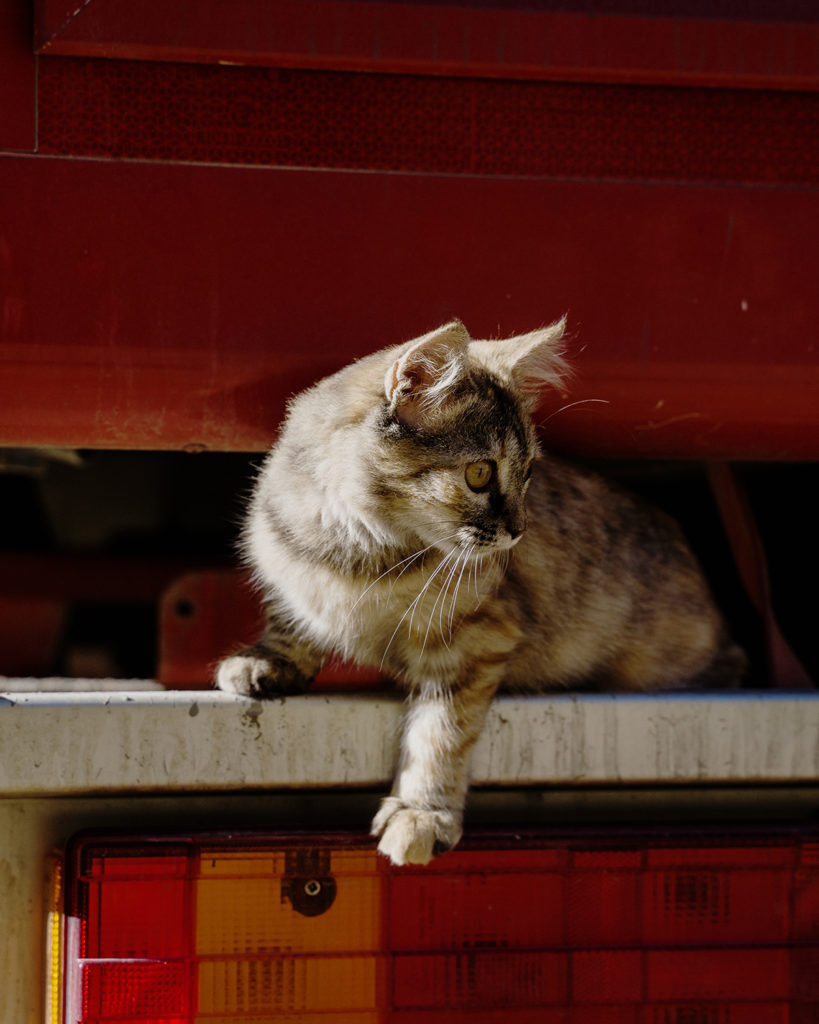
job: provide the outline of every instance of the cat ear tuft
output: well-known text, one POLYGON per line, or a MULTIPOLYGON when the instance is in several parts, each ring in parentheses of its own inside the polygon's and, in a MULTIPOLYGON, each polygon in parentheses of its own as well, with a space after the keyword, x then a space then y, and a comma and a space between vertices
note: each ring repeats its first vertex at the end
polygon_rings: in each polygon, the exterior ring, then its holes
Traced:
POLYGON ((388 368, 384 382, 386 396, 401 421, 412 427, 420 427, 445 405, 455 387, 468 373, 467 353, 470 340, 466 327, 458 320, 454 320, 439 328, 410 342, 399 357, 388 368))
POLYGON ((564 358, 562 340, 565 332, 566 320, 565 315, 562 319, 546 327, 512 339, 518 355, 511 368, 512 377, 519 390, 535 399, 545 387, 560 388, 570 374, 570 368, 564 358))
POLYGON ((541 392, 546 388, 562 388, 572 371, 564 358, 562 341, 566 324, 566 317, 546 327, 524 334, 497 341, 473 342, 470 351, 476 359, 511 385, 530 409, 537 406, 541 392))

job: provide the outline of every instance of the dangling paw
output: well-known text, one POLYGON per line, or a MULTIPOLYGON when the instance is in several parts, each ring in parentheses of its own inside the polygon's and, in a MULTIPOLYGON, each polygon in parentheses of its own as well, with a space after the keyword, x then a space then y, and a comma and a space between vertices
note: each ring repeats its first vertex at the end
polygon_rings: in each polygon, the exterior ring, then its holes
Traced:
POLYGON ((379 851, 396 865, 413 864, 426 864, 434 857, 453 848, 461 837, 461 825, 459 820, 452 812, 445 810, 432 810, 408 806, 395 796, 384 799, 372 823, 371 834, 381 837, 378 847, 379 851))

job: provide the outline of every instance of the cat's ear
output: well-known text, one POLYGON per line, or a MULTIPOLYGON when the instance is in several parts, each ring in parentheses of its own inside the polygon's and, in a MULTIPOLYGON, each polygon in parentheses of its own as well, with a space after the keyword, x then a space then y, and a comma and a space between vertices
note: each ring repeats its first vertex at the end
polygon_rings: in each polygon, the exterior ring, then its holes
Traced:
POLYGON ((411 342, 387 370, 384 384, 386 397, 400 420, 410 426, 418 428, 435 419, 436 413, 444 407, 452 396, 456 385, 468 375, 467 353, 470 340, 467 330, 459 320, 455 320, 411 342))
POLYGON ((531 410, 538 404, 540 393, 546 388, 561 388, 570 374, 570 369, 563 356, 562 340, 565 329, 566 317, 546 327, 524 334, 497 341, 473 342, 470 352, 477 360, 509 383, 531 410))

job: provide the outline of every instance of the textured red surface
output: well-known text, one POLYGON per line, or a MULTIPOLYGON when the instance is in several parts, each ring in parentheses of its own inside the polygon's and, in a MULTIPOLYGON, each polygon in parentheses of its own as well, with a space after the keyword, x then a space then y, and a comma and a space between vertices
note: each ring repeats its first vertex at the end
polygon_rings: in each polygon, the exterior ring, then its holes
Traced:
POLYGON ((565 447, 599 453, 778 458, 819 456, 816 263, 819 234, 819 193, 814 191, 699 188, 311 171, 287 171, 11 158, 0 161, 0 195, 14 196, 4 215, 4 310, 0 348, 4 400, 0 416, 0 443, 147 448, 265 449, 291 392, 377 347, 413 336, 458 314, 476 336, 503 335, 554 319, 568 309, 577 379, 564 396, 555 395, 544 416, 568 401, 597 400, 556 414, 547 422, 547 437, 565 447))
POLYGON ((50 154, 198 162, 576 178, 802 185, 819 184, 819 95, 768 91, 686 89, 357 74, 107 60, 43 58, 39 66, 39 149, 50 154))

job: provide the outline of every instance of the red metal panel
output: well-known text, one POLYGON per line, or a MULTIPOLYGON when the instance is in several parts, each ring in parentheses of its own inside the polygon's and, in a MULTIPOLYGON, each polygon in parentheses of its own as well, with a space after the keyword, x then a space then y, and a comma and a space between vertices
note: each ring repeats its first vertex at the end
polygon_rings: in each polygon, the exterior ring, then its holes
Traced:
POLYGON ((259 165, 629 180, 699 181, 789 185, 819 185, 819 93, 616 86, 300 71, 89 59, 41 58, 38 77, 39 147, 42 153, 259 165))
POLYGON ((2 674, 8 676, 47 675, 52 666, 66 622, 68 610, 67 605, 59 600, 44 598, 29 598, 18 594, 10 597, 0 593, 0 651, 2 655, 2 674))
POLYGON ((787 22, 784 12, 777 21, 753 22, 746 17, 727 20, 691 17, 634 17, 630 13, 598 15, 537 10, 523 4, 475 5, 455 3, 358 2, 351 0, 200 0, 195 6, 167 4, 166 0, 90 0, 78 5, 61 0, 37 0, 36 39, 41 53, 303 67, 612 82, 617 81, 801 89, 819 89, 819 24, 787 22))
MULTIPOLYGON (((215 666, 227 653, 257 641, 262 629, 262 610, 259 596, 250 586, 246 578, 234 570, 208 570, 181 574, 165 591, 159 605, 159 660, 156 678, 167 687, 177 689, 200 689, 212 684, 215 666)), ((375 689, 389 684, 376 667, 363 667, 331 661, 320 671, 310 689, 352 688, 375 689)))
POLYGON ((92 602, 103 603, 156 602, 171 582, 195 566, 201 567, 201 560, 136 557, 119 557, 107 555, 67 554, 50 551, 40 553, 12 551, 0 551, 0 600, 7 598, 35 602, 57 601, 64 603, 92 602))
POLYGON ((13 0, 0 0, 0 151, 33 151, 35 142, 35 59, 31 45, 31 28, 26 4, 13 0))
POLYGON ((591 453, 772 458, 819 458, 819 296, 815 284, 819 237, 819 193, 812 190, 731 189, 315 171, 291 171, 9 158, 0 160, 3 237, 0 337, 0 444, 260 450, 269 444, 287 398, 295 389, 384 344, 410 337, 457 313, 476 336, 507 335, 569 312, 577 382, 543 411, 550 443, 591 453), (561 404, 597 399, 555 414, 561 404))

